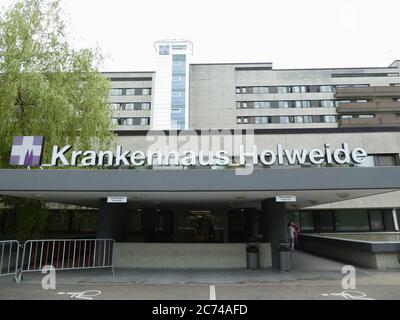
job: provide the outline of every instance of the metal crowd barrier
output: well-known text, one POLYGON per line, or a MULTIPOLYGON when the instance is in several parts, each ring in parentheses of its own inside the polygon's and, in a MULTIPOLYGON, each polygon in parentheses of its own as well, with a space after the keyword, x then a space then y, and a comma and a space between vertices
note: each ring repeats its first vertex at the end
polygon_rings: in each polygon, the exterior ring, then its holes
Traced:
POLYGON ((14 275, 14 279, 16 279, 18 268, 19 255, 20 249, 20 243, 16 240, 11 240, 7 241, 0 241, 0 277, 5 276, 14 275))
POLYGON ((19 283, 23 277, 23 273, 42 271, 43 266, 53 266, 55 270, 75 270, 90 269, 111 268, 114 276, 113 250, 115 241, 111 239, 80 239, 78 240, 30 240, 25 242, 21 259, 21 263, 16 278, 16 282, 19 283))

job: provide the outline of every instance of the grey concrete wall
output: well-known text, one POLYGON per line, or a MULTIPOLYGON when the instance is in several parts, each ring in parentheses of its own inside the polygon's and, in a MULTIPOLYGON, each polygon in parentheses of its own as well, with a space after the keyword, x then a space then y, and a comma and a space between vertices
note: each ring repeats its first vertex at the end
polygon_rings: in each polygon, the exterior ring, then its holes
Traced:
MULTIPOLYGON (((116 243, 114 254, 115 267, 120 268, 149 268, 160 269, 167 268, 188 269, 193 268, 200 269, 205 268, 214 269, 242 269, 247 267, 246 256, 246 244, 162 244, 156 243, 152 244, 148 243, 116 243)), ((271 266, 271 251, 269 243, 258 243, 260 254, 260 268, 266 268, 271 266)))
POLYGON ((372 242, 333 237, 331 238, 312 235, 301 235, 299 242, 300 249, 314 254, 334 259, 348 264, 376 269, 400 269, 400 242, 393 243, 393 242, 380 245, 372 242), (382 248, 382 246, 389 249, 382 248))

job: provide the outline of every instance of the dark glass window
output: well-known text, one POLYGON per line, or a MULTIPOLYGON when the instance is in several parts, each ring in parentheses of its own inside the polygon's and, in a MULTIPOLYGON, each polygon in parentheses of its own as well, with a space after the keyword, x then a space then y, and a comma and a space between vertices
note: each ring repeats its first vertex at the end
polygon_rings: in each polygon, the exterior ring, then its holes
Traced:
POLYGON ((378 166, 397 166, 397 159, 396 155, 389 154, 387 155, 376 155, 375 158, 375 165, 378 166))
POLYGON ((368 215, 366 211, 362 210, 341 210, 336 212, 335 211, 336 229, 338 231, 369 231, 370 229, 368 215))
POLYGON ((329 211, 325 212, 321 212, 319 215, 320 223, 320 230, 323 231, 334 231, 333 217, 333 213, 329 211))
POLYGON ((370 210, 369 213, 371 230, 384 230, 384 225, 383 218, 381 210, 370 210))

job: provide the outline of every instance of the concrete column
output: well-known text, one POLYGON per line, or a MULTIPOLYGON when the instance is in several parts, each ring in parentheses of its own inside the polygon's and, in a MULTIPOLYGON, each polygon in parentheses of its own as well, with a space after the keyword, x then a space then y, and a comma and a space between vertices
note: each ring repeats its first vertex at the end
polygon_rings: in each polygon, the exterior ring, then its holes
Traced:
POLYGON ((263 235, 264 241, 271 242, 272 260, 272 267, 279 270, 279 254, 278 250, 281 242, 283 241, 287 241, 288 237, 287 232, 287 219, 285 203, 277 203, 275 198, 265 199, 262 203, 263 221, 263 235))
POLYGON ((257 214, 258 210, 255 208, 245 208, 244 211, 245 218, 244 225, 246 240, 247 241, 255 241, 257 237, 257 214))
POLYGON ((122 204, 118 203, 107 203, 107 199, 100 199, 100 206, 98 223, 97 230, 97 239, 113 239, 117 242, 125 242, 126 240, 127 227, 128 217, 128 210, 127 203, 122 204))

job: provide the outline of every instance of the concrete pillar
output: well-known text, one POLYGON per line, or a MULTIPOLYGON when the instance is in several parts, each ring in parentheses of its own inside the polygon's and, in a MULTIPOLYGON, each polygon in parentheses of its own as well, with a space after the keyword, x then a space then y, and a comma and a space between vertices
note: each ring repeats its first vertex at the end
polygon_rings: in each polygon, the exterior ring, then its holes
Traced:
POLYGON ((400 221, 398 221, 397 213, 397 209, 395 207, 393 210, 392 208, 392 213, 394 224, 394 228, 396 231, 400 231, 399 225, 400 223, 400 221))
POLYGON ((247 241, 255 241, 257 237, 257 216, 258 210, 255 208, 245 208, 244 211, 245 218, 244 225, 246 240, 247 241))
POLYGON ((128 217, 128 210, 127 203, 107 203, 107 199, 100 199, 100 206, 98 223, 97 230, 97 239, 113 239, 117 242, 125 242, 126 240, 127 227, 128 217))
POLYGON ((265 199, 262 203, 263 221, 263 235, 264 241, 271 243, 272 259, 272 267, 279 270, 279 254, 278 250, 281 242, 283 241, 287 241, 288 237, 287 230, 287 217, 285 203, 277 203, 275 198, 265 199))

